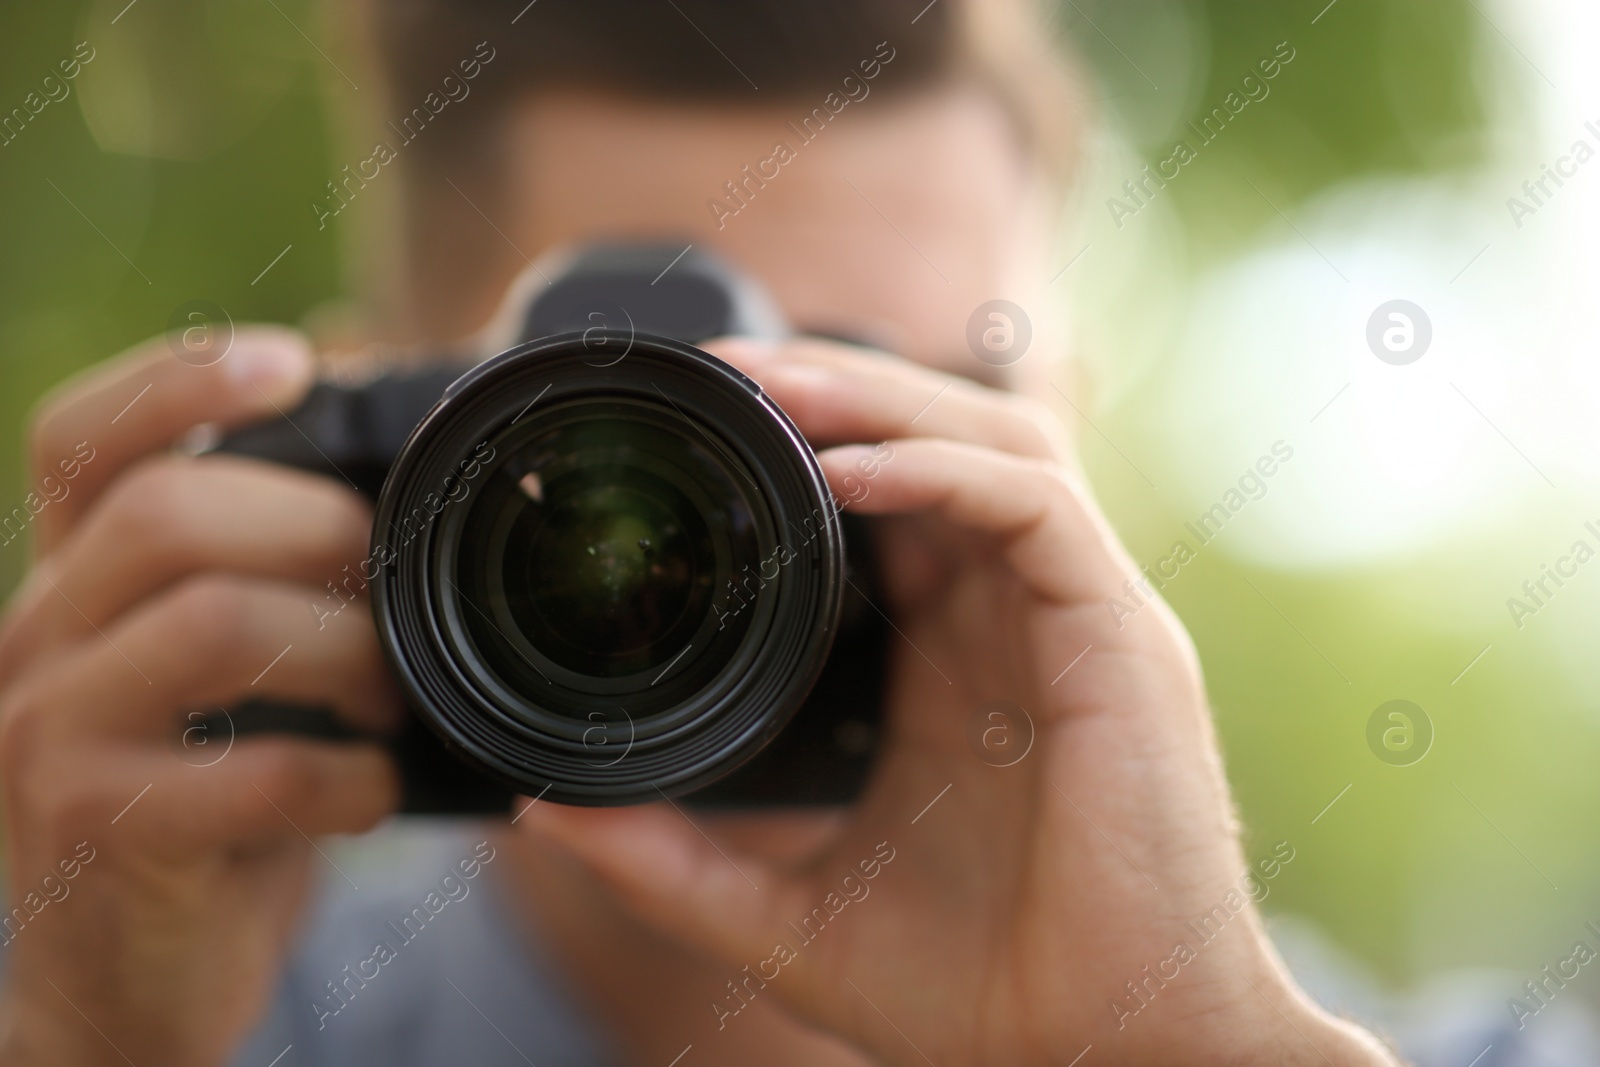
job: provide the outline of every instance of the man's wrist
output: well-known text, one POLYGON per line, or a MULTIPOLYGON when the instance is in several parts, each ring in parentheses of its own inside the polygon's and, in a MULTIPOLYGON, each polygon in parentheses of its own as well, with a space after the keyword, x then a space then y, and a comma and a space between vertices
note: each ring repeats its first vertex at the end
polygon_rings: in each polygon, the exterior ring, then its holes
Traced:
POLYGON ((1253 1033, 1239 1035, 1246 1045, 1228 1062, 1242 1064, 1281 1064, 1285 1067, 1388 1067, 1403 1067, 1402 1062, 1385 1044, 1369 1031, 1352 1022, 1334 1017, 1297 990, 1291 987, 1269 1001, 1264 995, 1256 997, 1273 1011, 1253 1033))
POLYGON ((1182 1063, 1196 1067, 1252 1067, 1257 1064, 1287 1067, 1403 1067, 1403 1062, 1374 1035, 1353 1022, 1336 1018, 1309 999, 1276 965, 1257 973, 1252 980, 1242 979, 1237 971, 1218 984, 1227 988, 1226 996, 1209 998, 1209 1003, 1192 1003, 1158 1031, 1149 1034, 1137 1050, 1127 1049, 1125 1063, 1155 1066, 1182 1063))
POLYGON ((1372 1033, 1350 1022, 1329 1018, 1324 1015, 1321 1030, 1313 1037, 1309 1028, 1303 1027, 1301 1046, 1303 1053, 1297 1058, 1287 1057, 1270 1062, 1311 1066, 1331 1063, 1337 1067, 1403 1067, 1403 1061, 1372 1033))

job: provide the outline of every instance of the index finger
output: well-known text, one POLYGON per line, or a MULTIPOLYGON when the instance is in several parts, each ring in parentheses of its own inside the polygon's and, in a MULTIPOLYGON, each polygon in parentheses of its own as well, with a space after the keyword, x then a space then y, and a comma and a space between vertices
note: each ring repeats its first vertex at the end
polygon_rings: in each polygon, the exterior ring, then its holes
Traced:
POLYGON ((71 378, 53 390, 38 404, 29 434, 34 496, 27 509, 33 514, 37 552, 42 556, 56 546, 96 497, 123 469, 143 456, 167 448, 186 431, 208 421, 228 426, 268 417, 297 402, 309 386, 314 372, 309 344, 300 333, 279 326, 240 327, 219 357, 204 356, 205 361, 178 358, 182 348, 167 337, 157 338, 71 378))
POLYGON ((773 345, 740 338, 721 338, 705 343, 705 349, 749 375, 795 422, 814 447, 912 437, 946 438, 1034 458, 1064 459, 1069 453, 1064 427, 1045 405, 1020 395, 991 388, 899 358, 835 342, 799 338, 773 345))

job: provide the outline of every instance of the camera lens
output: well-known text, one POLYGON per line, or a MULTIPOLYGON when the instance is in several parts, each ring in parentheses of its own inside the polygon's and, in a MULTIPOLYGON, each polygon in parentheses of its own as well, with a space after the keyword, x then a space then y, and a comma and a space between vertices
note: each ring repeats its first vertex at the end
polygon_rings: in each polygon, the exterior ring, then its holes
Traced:
POLYGON ((379 498, 374 537, 374 607, 381 639, 418 715, 469 765, 519 790, 574 804, 629 803, 684 793, 723 776, 762 748, 803 703, 826 660, 839 619, 844 557, 839 520, 813 453, 783 413, 737 370, 686 344, 648 337, 610 338, 591 330, 524 345, 485 364, 457 382, 407 441, 379 498), (628 354, 616 362, 593 359, 595 344, 628 354))
MULTIPOLYGON (((469 607, 464 616, 473 651, 504 685, 537 693, 543 681, 602 698, 630 692, 627 711, 635 719, 671 707, 680 694, 703 685, 736 650, 754 614, 715 609, 719 594, 744 573, 760 573, 755 516, 764 504, 748 499, 728 461, 663 401, 590 399, 554 405, 493 441, 498 464, 470 506, 461 528, 455 586, 469 607)), ((587 713, 594 701, 574 701, 563 710, 587 713)))
POLYGON ((493 603, 503 621, 530 647, 575 672, 612 678, 659 666, 692 636, 697 617, 706 617, 717 576, 727 578, 733 571, 728 534, 737 524, 744 527, 743 561, 753 562, 747 511, 737 497, 691 499, 680 475, 699 456, 675 456, 676 463, 652 460, 651 444, 681 452, 681 441, 654 442, 630 426, 614 434, 602 423, 548 433, 516 458, 493 487, 498 498, 476 509, 465 534, 464 576, 493 603), (713 544, 709 524, 718 526, 720 544, 713 544))

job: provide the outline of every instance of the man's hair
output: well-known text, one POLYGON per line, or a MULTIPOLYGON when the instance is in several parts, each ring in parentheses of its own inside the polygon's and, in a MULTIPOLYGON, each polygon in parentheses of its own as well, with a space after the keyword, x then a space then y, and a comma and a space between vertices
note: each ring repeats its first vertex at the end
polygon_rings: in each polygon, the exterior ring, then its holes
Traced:
POLYGON ((377 27, 398 96, 407 101, 435 88, 440 77, 482 40, 500 53, 476 86, 496 95, 560 87, 613 88, 626 94, 688 99, 792 98, 827 91, 886 39, 904 53, 894 72, 906 80, 923 80, 948 66, 953 36, 948 4, 936 3, 912 26, 916 0, 540 0, 510 24, 526 0, 391 0, 377 5, 377 27))
MULTIPOLYGON (((394 106, 403 112, 416 105, 484 41, 496 52, 473 83, 475 123, 497 123, 513 103, 533 93, 567 88, 598 89, 647 98, 755 105, 804 101, 815 105, 885 42, 896 51, 891 76, 875 83, 874 91, 902 92, 965 76, 991 85, 1015 122, 1024 142, 1064 171, 1070 164, 1078 122, 1062 61, 1048 41, 1034 0, 703 0, 455 0, 374 0, 373 23, 394 106)), ((436 161, 447 158, 470 132, 465 124, 451 123, 455 137, 431 139, 427 149, 436 161)))

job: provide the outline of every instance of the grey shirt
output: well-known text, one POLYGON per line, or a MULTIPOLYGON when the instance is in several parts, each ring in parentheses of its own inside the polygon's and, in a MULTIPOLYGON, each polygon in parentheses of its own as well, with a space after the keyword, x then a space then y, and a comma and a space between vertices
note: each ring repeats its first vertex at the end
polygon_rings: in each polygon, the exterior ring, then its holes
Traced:
POLYGON ((332 863, 322 863, 324 885, 305 933, 292 955, 269 1014, 232 1060, 234 1067, 436 1067, 459 1064, 475 1067, 600 1067, 617 1062, 600 1031, 591 1024, 562 980, 512 921, 497 868, 482 834, 473 824, 405 820, 338 848, 324 844, 332 863))
MULTIPOLYGON (((543 952, 514 926, 495 860, 482 861, 484 834, 470 823, 400 820, 373 834, 324 848, 332 862, 323 865, 323 891, 305 934, 293 954, 268 1016, 232 1061, 231 1067, 607 1067, 620 1062, 598 1019, 589 1019, 543 952)), ((1271 926, 1294 975, 1318 1001, 1391 1037, 1417 1067, 1590 1067, 1600 1062, 1600 1037, 1577 997, 1564 997, 1524 1028, 1515 1025, 1504 1004, 1522 979, 1501 971, 1450 972, 1407 994, 1394 991, 1346 956, 1309 924, 1281 918, 1271 926)))

